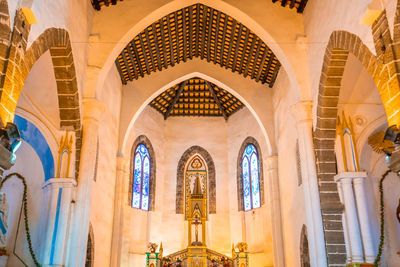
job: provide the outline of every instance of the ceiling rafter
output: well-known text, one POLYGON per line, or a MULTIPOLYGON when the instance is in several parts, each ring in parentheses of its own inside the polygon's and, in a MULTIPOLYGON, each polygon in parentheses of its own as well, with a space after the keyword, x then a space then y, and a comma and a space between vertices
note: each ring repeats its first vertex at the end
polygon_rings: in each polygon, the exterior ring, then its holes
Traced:
POLYGON ((213 63, 261 83, 266 83, 272 88, 274 80, 273 76, 278 72, 281 65, 276 57, 266 44, 253 32, 247 27, 226 14, 202 4, 194 4, 171 13, 152 23, 136 36, 122 51, 115 61, 124 84, 147 74, 164 69, 177 63, 198 57, 213 63))
POLYGON ((284 7, 289 6, 291 9, 296 8, 298 14, 299 13, 303 13, 303 12, 308 1, 309 0, 272 0, 273 3, 280 2, 281 6, 284 7))
POLYGON ((222 116, 226 121, 233 113, 245 106, 242 102, 234 96, 225 90, 210 82, 200 78, 192 78, 173 86, 160 94, 151 101, 150 106, 154 108, 161 113, 164 117, 166 119, 171 116, 222 116))

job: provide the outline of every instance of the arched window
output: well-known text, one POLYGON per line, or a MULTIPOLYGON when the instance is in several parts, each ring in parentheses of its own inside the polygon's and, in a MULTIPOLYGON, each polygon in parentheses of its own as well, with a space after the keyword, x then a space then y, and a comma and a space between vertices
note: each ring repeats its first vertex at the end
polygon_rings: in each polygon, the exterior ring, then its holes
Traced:
POLYGON ((257 208, 261 206, 260 195, 259 167, 259 162, 257 150, 253 144, 248 144, 242 157, 242 166, 243 188, 243 192, 244 210, 246 211, 252 209, 257 208))
POLYGON ((239 211, 246 211, 261 207, 264 203, 264 188, 263 171, 261 159, 262 159, 260 147, 257 141, 252 137, 247 137, 239 150, 237 170, 238 200, 238 207, 239 211))
POLYGON ((132 195, 132 199, 131 206, 137 208, 145 210, 149 210, 149 199, 150 177, 150 170, 151 168, 150 157, 148 149, 145 145, 141 143, 136 147, 134 159, 134 167, 132 195))

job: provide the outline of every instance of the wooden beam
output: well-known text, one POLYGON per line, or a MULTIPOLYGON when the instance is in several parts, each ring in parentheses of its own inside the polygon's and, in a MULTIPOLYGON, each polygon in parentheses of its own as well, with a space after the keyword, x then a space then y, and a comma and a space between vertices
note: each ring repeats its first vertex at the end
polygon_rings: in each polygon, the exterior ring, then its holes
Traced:
MULTIPOLYGON (((241 57, 238 73, 239 71, 239 74, 242 74, 242 72, 244 61, 246 55, 246 51, 248 46, 248 42, 249 34, 250 32, 248 28, 247 27, 245 38, 243 50, 241 57)), ((236 69, 236 66, 234 66, 234 69, 236 69)))
POLYGON ((187 80, 181 83, 180 83, 179 87, 175 96, 168 107, 168 108, 165 114, 164 115, 164 119, 165 121, 170 114, 172 110, 173 108, 174 110, 174 106, 178 100, 187 83, 187 80))
POLYGON ((258 44, 255 56, 254 58, 254 62, 252 72, 250 76, 252 77, 250 78, 254 78, 254 74, 256 69, 256 63, 258 59, 261 46, 262 42, 261 39, 258 39, 258 44))
POLYGON ((228 117, 224 109, 223 108, 223 107, 216 95, 213 88, 212 88, 211 84, 207 81, 205 81, 205 82, 207 86, 210 91, 211 95, 212 95, 214 100, 218 106, 223 116, 226 121, 228 120, 228 117))
POLYGON ((215 33, 214 50, 214 61, 216 64, 217 60, 216 61, 217 54, 218 41, 218 37, 220 30, 219 31, 220 22, 220 18, 221 12, 219 12, 217 13, 216 26, 215 33))
MULTIPOLYGON (((176 45, 177 61, 178 64, 180 61, 180 51, 179 46, 178 29, 178 23, 177 12, 174 12, 175 29, 176 45)), ((168 33, 171 35, 172 35, 172 32, 168 33)))
POLYGON ((301 1, 298 8, 297 9, 297 13, 303 13, 304 10, 308 0, 301 0, 301 1))
POLYGON ((210 11, 209 26, 207 40, 207 61, 210 62, 210 53, 211 39, 211 35, 213 24, 212 25, 213 18, 213 14, 214 10, 212 7, 210 11))
POLYGON ((270 56, 266 70, 266 74, 262 83, 265 83, 268 76, 268 74, 270 70, 273 58, 273 54, 270 55, 272 56, 270 56))
POLYGON ((242 32, 243 26, 244 25, 240 24, 238 35, 238 38, 236 44, 234 56, 234 60, 232 66, 232 72, 236 71, 235 70, 236 65, 237 61, 237 59, 238 49, 240 44, 242 32))
POLYGON ((122 84, 125 84, 123 85, 127 84, 127 81, 126 81, 122 72, 121 66, 118 60, 118 57, 115 62, 116 65, 119 73, 120 73, 120 76, 122 84))
MULTIPOLYGON (((150 40, 147 28, 144 30, 147 42, 148 50, 150 57, 151 64, 155 72, 156 68, 155 62, 154 59, 153 54, 150 42, 150 40)), ((146 53, 145 54, 146 56, 146 53)))
POLYGON ((189 9, 189 58, 191 59, 193 58, 192 51, 193 35, 193 6, 190 6, 189 9))
POLYGON ((173 46, 171 34, 170 19, 169 14, 167 17, 167 22, 168 34, 170 50, 170 55, 171 65, 174 66, 175 64, 174 57, 173 46))
POLYGON ((204 7, 203 12, 203 18, 202 23, 203 27, 202 30, 201 47, 201 56, 200 54, 201 59, 204 59, 205 45, 205 40, 207 24, 207 20, 208 8, 206 6, 202 6, 204 7))
POLYGON ((164 68, 167 68, 168 66, 167 59, 166 44, 165 40, 164 25, 164 20, 162 19, 159 20, 160 28, 160 33, 162 41, 162 48, 164 60, 164 68))
POLYGON ((141 77, 144 77, 144 74, 141 63, 139 59, 139 57, 137 49, 136 44, 135 45, 133 39, 129 44, 131 48, 135 55, 136 62, 138 63, 139 73, 141 77))
MULTIPOLYGON (((247 59, 247 63, 245 68, 244 71, 244 77, 248 77, 247 76, 249 69, 250 62, 251 62, 253 57, 252 56, 255 44, 255 39, 256 41, 257 36, 253 34, 253 37, 252 42, 250 48, 249 54, 247 59)), ((257 58, 254 58, 254 63, 256 59, 257 58)))
POLYGON ((263 68, 265 61, 265 60, 270 49, 268 49, 270 48, 266 46, 264 51, 262 60, 260 64, 260 65, 256 79, 256 82, 258 82, 260 78, 263 68))
POLYGON ((289 0, 291 1, 290 6, 291 9, 295 7, 295 0, 289 0))
POLYGON ((150 74, 150 68, 149 66, 147 57, 145 47, 144 49, 144 45, 141 34, 139 37, 139 39, 141 46, 142 51, 145 62, 146 70, 147 74, 150 74))
POLYGON ((281 0, 281 6, 285 7, 287 3, 287 0, 281 0))
POLYGON ((200 4, 196 4, 196 23, 195 40, 196 40, 195 45, 195 55, 196 57, 199 56, 199 44, 200 32, 199 34, 200 28, 200 4))
POLYGON ((271 80, 269 84, 269 87, 272 88, 277 77, 278 72, 280 68, 280 65, 279 60, 274 70, 271 80))
POLYGON ((220 65, 223 66, 223 55, 225 44, 226 33, 228 21, 228 15, 225 14, 224 26, 222 36, 221 50, 220 55, 221 56, 220 65))
POLYGON ((127 51, 129 52, 127 52, 131 62, 132 62, 132 67, 134 72, 134 76, 136 76, 133 78, 137 79, 138 77, 137 69, 136 68, 135 61, 133 57, 132 52, 129 46, 127 46, 127 51))
POLYGON ((162 66, 161 60, 159 47, 158 42, 157 34, 156 30, 155 23, 152 24, 152 29, 154 38, 154 42, 156 51, 156 55, 157 59, 158 68, 161 72, 162 66))
POLYGON ((187 44, 186 27, 186 9, 183 9, 182 12, 182 25, 183 43, 183 61, 186 62, 187 60, 187 55, 188 53, 187 48, 187 44))
POLYGON ((123 58, 124 64, 127 70, 127 73, 130 81, 134 80, 132 78, 132 77, 129 65, 128 64, 125 53, 124 49, 122 53, 121 53, 123 58))
POLYGON ((229 49, 228 50, 226 62, 224 64, 226 69, 227 67, 228 69, 228 65, 230 60, 229 60, 231 56, 231 52, 233 44, 235 32, 236 32, 237 22, 238 21, 234 20, 233 23, 231 35, 229 46, 229 49))

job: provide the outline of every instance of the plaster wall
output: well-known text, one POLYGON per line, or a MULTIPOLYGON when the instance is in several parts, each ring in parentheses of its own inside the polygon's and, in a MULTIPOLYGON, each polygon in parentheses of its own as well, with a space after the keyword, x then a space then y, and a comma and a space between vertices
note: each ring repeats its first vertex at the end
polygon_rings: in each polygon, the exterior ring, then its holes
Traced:
POLYGON ((287 76, 286 72, 282 70, 278 75, 274 89, 273 101, 275 122, 275 132, 278 150, 278 166, 282 223, 282 227, 284 243, 285 259, 286 266, 300 266, 300 243, 302 226, 307 225, 306 220, 305 200, 304 197, 303 184, 299 185, 298 179, 301 174, 297 172, 296 151, 296 143, 298 138, 296 121, 292 113, 291 106, 297 102, 296 98, 287 76))
POLYGON ((98 96, 99 100, 103 102, 107 108, 102 118, 99 122, 99 128, 98 135, 91 138, 98 138, 98 152, 96 176, 93 185, 92 197, 90 213, 90 223, 93 229, 94 241, 94 266, 110 266, 110 260, 114 206, 115 181, 116 173, 116 162, 118 135, 119 119, 121 96, 121 84, 118 72, 115 67, 110 70, 107 80, 98 96))

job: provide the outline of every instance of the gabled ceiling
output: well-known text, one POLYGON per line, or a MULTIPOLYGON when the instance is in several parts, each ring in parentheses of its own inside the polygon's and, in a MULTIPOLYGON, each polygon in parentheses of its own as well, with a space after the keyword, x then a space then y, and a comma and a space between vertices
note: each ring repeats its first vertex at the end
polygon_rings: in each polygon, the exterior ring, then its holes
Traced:
POLYGON ((100 10, 102 6, 116 5, 118 1, 124 1, 122 0, 91 0, 91 2, 93 6, 94 9, 99 10, 100 10))
POLYGON ((292 8, 296 8, 298 14, 299 13, 303 13, 304 9, 305 8, 308 1, 309 0, 272 0, 273 3, 278 2, 284 7, 288 6, 289 7, 292 9, 292 8))
POLYGON ((224 13, 202 4, 195 4, 176 11, 160 19, 147 27, 128 43, 116 60, 116 64, 124 84, 150 73, 162 70, 170 66, 196 58, 200 58, 229 69, 251 79, 261 83, 266 83, 272 88, 281 64, 268 46, 246 26, 224 13))
MULTIPOLYGON (((303 13, 305 7, 308 1, 309 0, 272 0, 273 3, 278 2, 280 2, 283 7, 287 6, 291 8, 296 8, 298 13, 303 13)), ((100 10, 102 6, 116 5, 118 1, 124 1, 122 0, 91 0, 93 6, 96 10, 100 10)))
POLYGON ((171 116, 222 116, 226 120, 234 113, 244 106, 242 102, 234 96, 225 90, 201 78, 192 78, 175 85, 168 89, 151 101, 150 106, 154 108, 161 113, 164 117, 166 119, 171 116))

